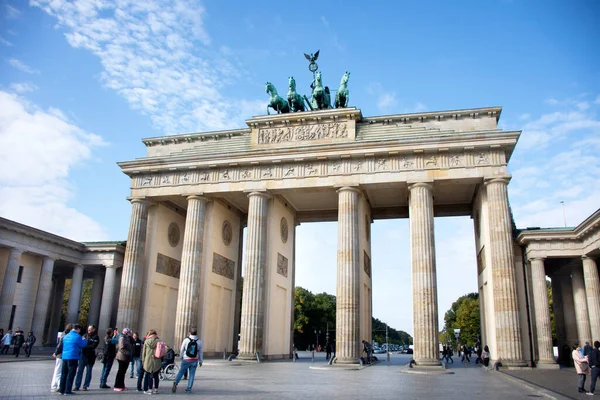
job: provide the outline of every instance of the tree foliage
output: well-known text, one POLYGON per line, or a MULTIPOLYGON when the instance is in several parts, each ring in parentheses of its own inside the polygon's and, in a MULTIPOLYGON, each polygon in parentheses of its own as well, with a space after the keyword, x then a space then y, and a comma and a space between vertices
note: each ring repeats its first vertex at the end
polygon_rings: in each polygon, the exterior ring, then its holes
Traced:
POLYGON ((460 297, 452 304, 450 309, 445 314, 444 319, 445 323, 443 335, 440 335, 444 342, 454 342, 454 328, 460 329, 459 344, 475 344, 480 336, 480 311, 478 293, 470 293, 460 297))
MULTIPOLYGON (((294 314, 294 343, 297 348, 302 349, 308 348, 312 345, 316 344, 318 335, 318 343, 323 346, 326 342, 327 332, 332 343, 335 339, 336 315, 336 296, 325 293, 314 294, 308 290, 301 287, 295 287, 294 314)), ((412 344, 412 337, 403 331, 398 331, 392 328, 388 327, 388 333, 389 343, 402 344, 412 344)), ((375 318, 372 319, 373 339, 380 343, 385 343, 385 338, 386 324, 375 318)))
POLYGON ((87 326, 88 322, 88 317, 91 299, 91 295, 93 284, 93 280, 84 280, 83 282, 80 306, 79 311, 79 321, 66 321, 68 305, 68 303, 70 296, 72 280, 68 279, 65 282, 65 286, 61 310, 62 311, 61 320, 59 328, 59 331, 64 331, 64 326, 68 323, 78 323, 82 326, 87 326))

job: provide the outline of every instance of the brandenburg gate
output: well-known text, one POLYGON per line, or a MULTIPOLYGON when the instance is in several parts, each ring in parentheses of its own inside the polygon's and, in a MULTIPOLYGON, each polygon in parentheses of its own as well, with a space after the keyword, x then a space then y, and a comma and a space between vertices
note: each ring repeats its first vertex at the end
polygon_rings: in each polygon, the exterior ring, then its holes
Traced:
POLYGON ((372 284, 371 223, 377 219, 410 218, 414 337, 414 358, 419 366, 439 365, 438 312, 434 217, 470 216, 474 223, 482 315, 482 343, 489 344, 493 360, 501 360, 504 366, 525 366, 529 343, 526 330, 527 318, 524 297, 523 270, 516 267, 523 260, 520 248, 514 240, 507 190, 510 179, 506 167, 521 132, 497 129, 501 107, 369 117, 364 117, 358 108, 342 108, 253 117, 243 129, 150 138, 144 140, 147 156, 118 164, 131 179, 132 213, 121 281, 117 326, 141 330, 158 329, 164 339, 178 345, 191 325, 198 327, 207 355, 236 350, 238 334, 240 359, 274 359, 292 356, 295 258, 295 226, 307 221, 338 221, 336 343, 336 364, 355 364, 361 356, 361 340, 371 340, 372 284), (241 267, 244 263, 243 296, 241 288, 241 267), (243 228, 248 230, 243 244, 243 228))

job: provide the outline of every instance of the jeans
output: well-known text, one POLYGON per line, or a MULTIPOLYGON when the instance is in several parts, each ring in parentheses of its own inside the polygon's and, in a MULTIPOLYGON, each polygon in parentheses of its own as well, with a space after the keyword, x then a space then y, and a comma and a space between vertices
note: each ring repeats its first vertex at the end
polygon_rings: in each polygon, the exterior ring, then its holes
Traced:
POLYGON ((580 391, 586 390, 584 388, 584 387, 586 380, 586 374, 578 374, 578 387, 580 391))
POLYGON ((114 358, 109 358, 105 360, 101 374, 100 383, 100 387, 105 386, 106 386, 107 379, 111 370, 114 360, 114 358))
POLYGON ((600 367, 595 367, 594 365, 591 370, 591 379, 590 392, 594 393, 595 392, 596 382, 600 375, 600 367))
POLYGON ((154 384, 154 389, 158 390, 159 384, 159 371, 154 372, 147 372, 146 370, 145 374, 144 387, 144 391, 152 390, 153 388, 153 382, 154 384))
POLYGON ((144 377, 146 373, 141 366, 138 371, 137 386, 137 390, 139 391, 143 390, 143 383, 145 383, 144 377))
POLYGON ((28 344, 27 346, 26 344, 25 350, 24 348, 26 355, 27 359, 28 358, 30 357, 33 346, 28 344))
POLYGON ((182 357, 180 369, 177 375, 175 380, 175 384, 179 383, 185 373, 189 370, 188 381, 187 389, 191 390, 193 386, 195 375, 196 370, 198 365, 198 360, 189 361, 182 357))
POLYGON ((10 345, 5 345, 7 344, 3 345, 2 350, 1 349, 0 354, 6 354, 7 356, 9 349, 10 345))
POLYGON ((142 365, 141 358, 139 357, 134 357, 136 358, 132 358, 131 365, 131 370, 130 377, 134 377, 134 375, 138 375, 139 377, 139 373, 142 368, 141 365, 142 365))
POLYGON ((85 388, 89 388, 92 376, 92 369, 94 364, 89 364, 87 357, 82 354, 79 360, 78 364, 78 368, 75 381, 75 388, 79 389, 81 386, 82 379, 84 371, 87 368, 85 379, 83 386, 85 388))
POLYGON ((72 360, 63 360, 61 375, 61 379, 60 383, 59 392, 62 394, 68 393, 72 393, 72 388, 78 364, 78 359, 72 360))

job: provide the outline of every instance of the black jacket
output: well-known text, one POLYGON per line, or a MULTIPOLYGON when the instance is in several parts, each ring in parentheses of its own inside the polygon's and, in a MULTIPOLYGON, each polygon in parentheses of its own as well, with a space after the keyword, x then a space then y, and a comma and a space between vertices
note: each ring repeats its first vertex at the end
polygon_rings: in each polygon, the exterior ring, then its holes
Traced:
POLYGON ((596 348, 593 348, 595 349, 591 350, 589 359, 590 361, 590 366, 593 366, 597 368, 600 368, 600 350, 596 348))

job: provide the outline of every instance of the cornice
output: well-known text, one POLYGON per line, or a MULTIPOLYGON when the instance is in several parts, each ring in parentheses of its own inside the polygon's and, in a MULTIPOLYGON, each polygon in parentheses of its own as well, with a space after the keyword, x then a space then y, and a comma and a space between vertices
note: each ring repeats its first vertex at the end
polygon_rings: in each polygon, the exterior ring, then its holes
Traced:
POLYGON ((508 159, 520 135, 521 131, 494 131, 446 132, 409 135, 395 138, 373 141, 357 141, 332 144, 323 144, 319 145, 309 144, 277 149, 268 148, 264 149, 251 149, 223 154, 214 154, 204 155, 191 152, 175 156, 171 155, 141 158, 136 160, 117 163, 124 173, 131 177, 137 174, 147 172, 161 172, 179 170, 187 170, 203 167, 231 166, 265 164, 300 159, 315 159, 319 158, 336 159, 349 156, 354 157, 376 154, 386 154, 404 152, 435 150, 439 148, 450 149, 478 148, 485 149, 495 146, 501 146, 504 150, 508 159))
POLYGON ((218 140, 224 138, 231 138, 235 136, 241 136, 245 134, 250 134, 250 129, 246 128, 240 129, 195 133, 191 133, 176 135, 158 137, 146 138, 142 139, 142 142, 148 147, 163 145, 168 145, 182 143, 190 143, 199 141, 204 142, 202 141, 218 140))
POLYGON ((503 108, 496 105, 496 107, 490 107, 466 109, 440 111, 424 112, 404 114, 399 114, 368 117, 364 117, 360 123, 371 123, 375 122, 392 123, 403 122, 401 123, 422 122, 437 120, 438 121, 450 119, 456 120, 469 119, 474 119, 484 117, 495 117, 497 123, 503 108))
POLYGON ((536 241, 567 240, 577 241, 582 240, 584 236, 595 230, 600 229, 600 208, 576 227, 552 230, 545 229, 535 230, 529 230, 521 231, 517 237, 518 243, 524 245, 536 241))
POLYGON ((44 231, 10 220, 0 217, 0 228, 44 241, 60 245, 73 250, 84 252, 86 247, 84 244, 44 231))

